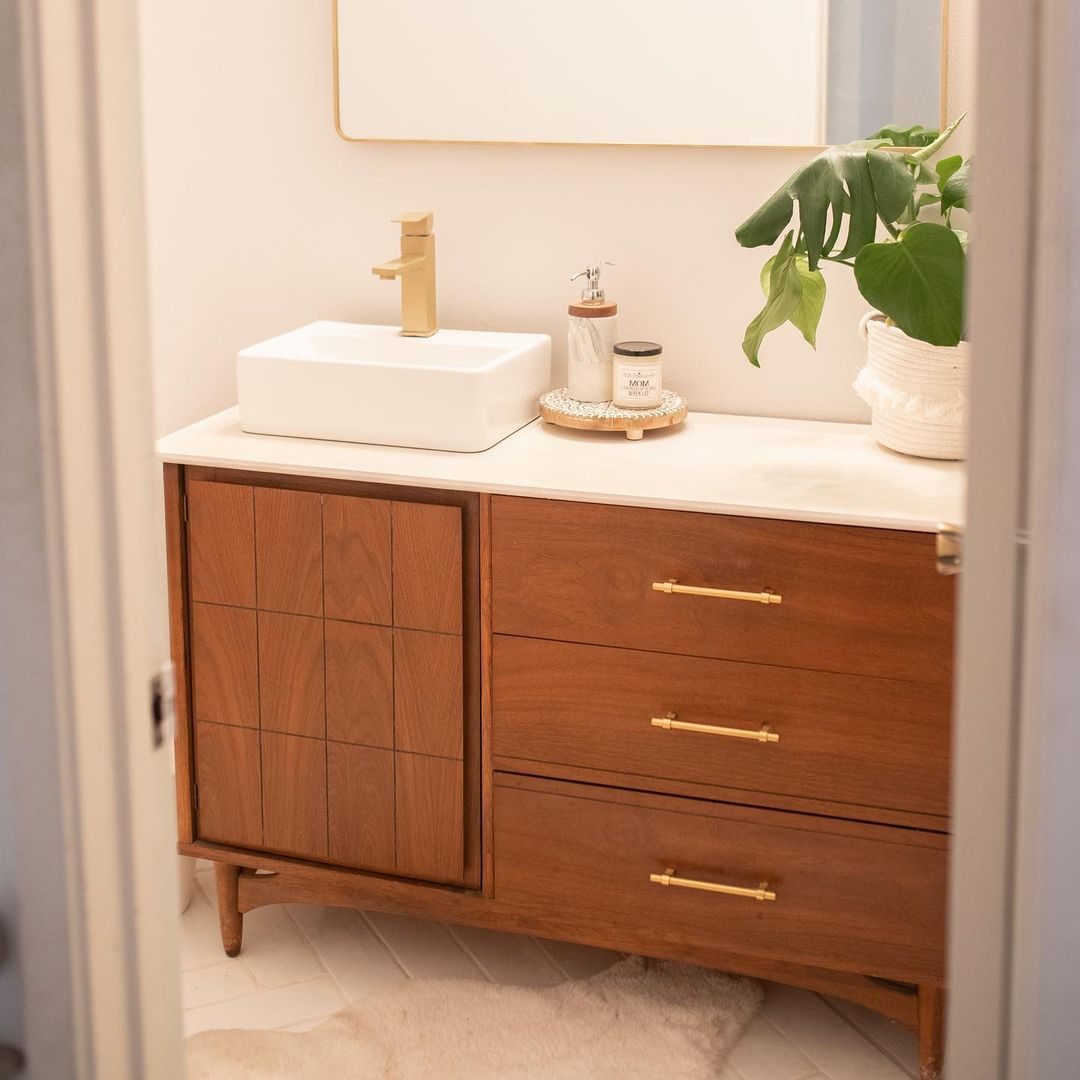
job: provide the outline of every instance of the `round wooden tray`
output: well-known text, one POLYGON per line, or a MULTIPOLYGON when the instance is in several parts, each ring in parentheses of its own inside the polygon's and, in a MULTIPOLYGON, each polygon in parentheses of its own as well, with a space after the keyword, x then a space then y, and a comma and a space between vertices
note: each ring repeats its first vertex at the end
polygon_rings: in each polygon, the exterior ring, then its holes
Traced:
POLYGON ((644 431, 674 426, 682 422, 687 416, 687 401, 678 394, 669 390, 662 390, 660 406, 649 409, 632 409, 617 407, 609 401, 596 403, 580 402, 570 397, 566 387, 546 392, 539 400, 540 415, 545 422, 572 429, 623 432, 630 440, 641 440, 644 431))

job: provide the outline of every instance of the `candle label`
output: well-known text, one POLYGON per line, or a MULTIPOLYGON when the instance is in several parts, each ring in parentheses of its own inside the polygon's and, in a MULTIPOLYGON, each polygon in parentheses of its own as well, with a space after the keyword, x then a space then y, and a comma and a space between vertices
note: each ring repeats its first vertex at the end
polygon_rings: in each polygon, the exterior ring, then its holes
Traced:
POLYGON ((660 403, 660 367, 656 364, 637 366, 617 363, 616 402, 620 404, 637 405, 652 405, 660 403))

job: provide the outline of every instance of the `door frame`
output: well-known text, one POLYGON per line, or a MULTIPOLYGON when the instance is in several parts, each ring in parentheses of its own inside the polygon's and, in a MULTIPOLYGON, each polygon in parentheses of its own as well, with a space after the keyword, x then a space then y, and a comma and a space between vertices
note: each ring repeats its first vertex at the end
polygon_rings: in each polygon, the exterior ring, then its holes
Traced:
POLYGON ((22 774, 14 792, 20 850, 17 957, 22 957, 23 1036, 29 1077, 174 1080, 184 1068, 180 1024, 175 826, 169 744, 151 718, 152 681, 168 658, 157 468, 153 454, 136 0, 85 0, 75 3, 18 1, 33 342, 22 358, 27 385, 19 450, 40 481, 23 539, 33 538, 41 573, 38 587, 18 593, 6 629, 15 633, 23 620, 43 641, 42 654, 15 686, 9 746, 22 774))
MULTIPOLYGON (((175 887, 168 761, 152 744, 147 716, 148 677, 166 651, 151 431, 135 0, 84 0, 76 5, 20 0, 35 283, 36 434, 45 448, 39 508, 46 589, 28 615, 50 644, 33 707, 52 699, 54 708, 12 724, 11 737, 34 767, 16 793, 23 811, 50 804, 53 812, 20 828, 26 901, 19 912, 22 948, 34 948, 34 965, 24 965, 30 1075, 51 1075, 41 1063, 67 1052, 80 1069, 52 1075, 171 1078, 182 1063, 175 968, 175 887), (40 897, 52 895, 68 915, 61 932, 45 919, 40 897)), ((1080 593, 1068 556, 1080 534, 1076 503, 1080 416, 1067 295, 1077 273, 1069 180, 1080 175, 1071 150, 1080 124, 1067 102, 1078 99, 1077 26, 1066 0, 981 0, 979 21, 978 176, 979 227, 971 306, 976 345, 967 552, 960 593, 949 1066, 954 1077, 1055 1079, 1079 1036, 1069 1019, 1062 950, 1080 948, 1067 902, 1080 869, 1066 842, 1080 751, 1066 721, 1080 698, 1068 649, 1080 593)))
POLYGON ((1080 1054, 1080 989, 1071 973, 1080 968, 1080 933, 1073 909, 1080 872, 1080 856, 1069 832, 1080 810, 1075 777, 1080 769, 1080 677, 1076 669, 1080 580, 1070 558, 1080 545, 1080 399, 1075 374, 1080 322, 1069 311, 1080 277, 1075 237, 1080 237, 1080 215, 1069 199, 1080 173, 1075 151, 1080 119, 1071 104, 1080 92, 1080 30, 1068 0, 981 0, 979 7, 975 193, 977 220, 970 307, 977 361, 973 366, 967 536, 961 582, 956 698, 947 1076, 985 1080, 1072 1080, 1080 1054))

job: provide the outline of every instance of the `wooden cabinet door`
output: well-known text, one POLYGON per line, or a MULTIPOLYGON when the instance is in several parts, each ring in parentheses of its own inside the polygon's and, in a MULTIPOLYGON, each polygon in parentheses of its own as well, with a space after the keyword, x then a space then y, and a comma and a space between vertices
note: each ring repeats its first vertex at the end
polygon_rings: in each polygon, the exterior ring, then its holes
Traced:
POLYGON ((195 834, 198 839, 446 883, 463 884, 466 876, 465 771, 466 702, 464 524, 463 507, 324 490, 275 485, 265 477, 213 473, 214 479, 188 478, 189 622, 196 793, 195 834))

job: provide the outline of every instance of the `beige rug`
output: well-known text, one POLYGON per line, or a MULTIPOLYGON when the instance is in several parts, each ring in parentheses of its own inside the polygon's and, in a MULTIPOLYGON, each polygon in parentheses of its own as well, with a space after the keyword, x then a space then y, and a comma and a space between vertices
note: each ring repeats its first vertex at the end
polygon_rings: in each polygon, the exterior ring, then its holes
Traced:
POLYGON ((591 978, 541 990, 463 981, 418 981, 350 1007, 309 1032, 214 1031, 197 1034, 187 1040, 188 1080, 589 1080, 715 1080, 721 1062, 761 1003, 761 989, 755 982, 687 966, 633 958, 591 978))

